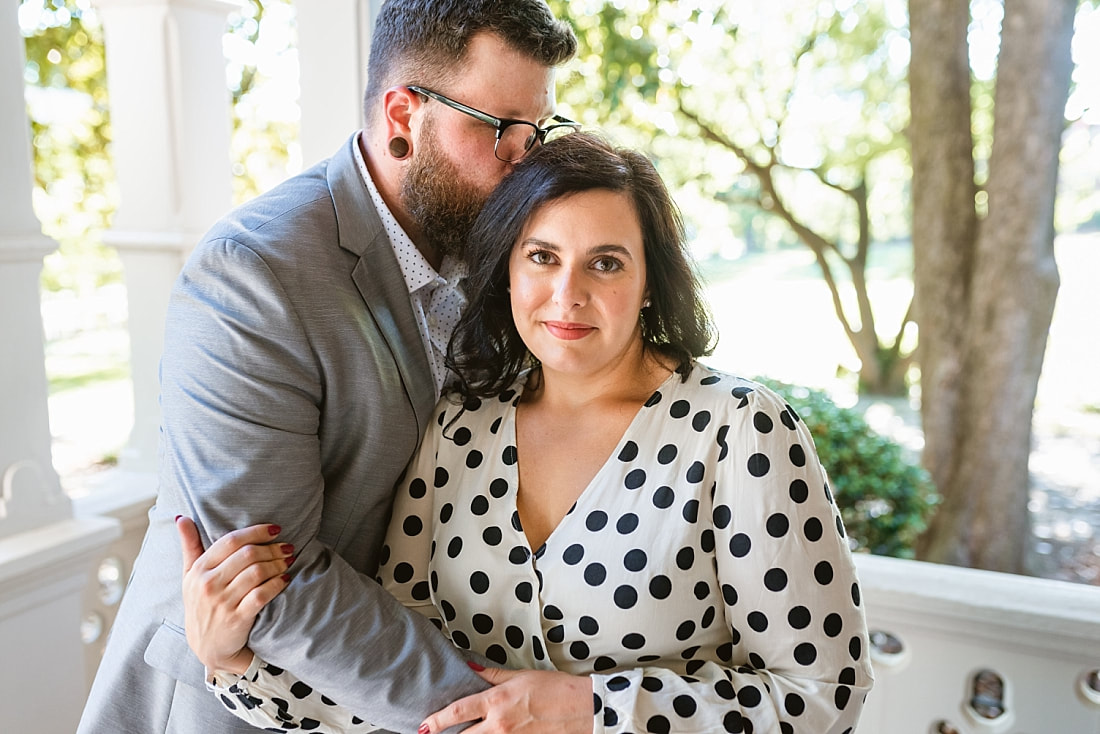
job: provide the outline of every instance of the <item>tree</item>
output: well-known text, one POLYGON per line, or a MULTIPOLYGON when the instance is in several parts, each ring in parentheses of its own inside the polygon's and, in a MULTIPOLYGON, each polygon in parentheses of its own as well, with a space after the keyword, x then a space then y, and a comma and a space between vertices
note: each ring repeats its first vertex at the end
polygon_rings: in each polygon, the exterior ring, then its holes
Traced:
POLYGON ((911 61, 910 70, 915 315, 919 327, 924 461, 944 500, 918 545, 919 558, 1009 572, 1021 572, 1028 527, 1028 469, 1033 409, 1059 278, 1053 255, 1055 193, 1061 137, 1072 66, 1070 49, 1076 0, 1005 0, 993 112, 993 139, 984 186, 978 186, 972 129, 971 82, 967 37, 970 18, 968 0, 910 0, 911 61))
POLYGON ((585 73, 566 80, 563 101, 573 100, 602 127, 612 127, 635 144, 650 149, 675 188, 694 189, 729 206, 750 207, 778 221, 812 251, 831 294, 834 310, 860 363, 859 382, 862 391, 902 395, 913 346, 902 343, 908 314, 881 336, 868 289, 868 264, 876 226, 890 237, 889 215, 899 215, 900 186, 892 191, 886 182, 907 168, 905 140, 904 60, 898 62, 897 42, 905 43, 889 12, 899 4, 872 0, 840 6, 836 3, 781 0, 753 6, 724 2, 603 3, 596 13, 587 12, 591 2, 558 2, 558 13, 573 19, 580 41, 579 61, 585 73))

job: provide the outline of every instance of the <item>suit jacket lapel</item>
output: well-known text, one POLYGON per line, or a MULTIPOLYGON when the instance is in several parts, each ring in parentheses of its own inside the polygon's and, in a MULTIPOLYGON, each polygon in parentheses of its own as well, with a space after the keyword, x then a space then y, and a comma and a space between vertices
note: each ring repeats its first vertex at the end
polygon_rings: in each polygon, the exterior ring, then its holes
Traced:
POLYGON ((435 383, 412 308, 407 287, 398 262, 356 164, 352 147, 359 144, 356 132, 329 161, 326 174, 336 211, 340 246, 360 257, 351 275, 394 357, 407 393, 413 406, 419 429, 423 435, 436 401, 435 383))

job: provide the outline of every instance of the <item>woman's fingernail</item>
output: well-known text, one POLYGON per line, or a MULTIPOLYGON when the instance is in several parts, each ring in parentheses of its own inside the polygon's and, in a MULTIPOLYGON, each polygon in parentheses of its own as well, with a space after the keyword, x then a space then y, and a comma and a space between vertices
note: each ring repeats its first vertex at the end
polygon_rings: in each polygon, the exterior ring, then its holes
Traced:
POLYGON ((430 734, 430 728, 427 723, 422 723, 418 729, 418 734, 430 734))
POLYGON ((285 561, 288 567, 293 564, 296 559, 296 556, 291 556, 287 558, 286 557, 285 561))
POLYGON ((277 525, 269 525, 268 531, 271 536, 277 536, 281 531, 281 527, 277 525))
POLYGON ((485 667, 475 662, 471 661, 467 661, 468 666, 475 671, 480 672, 485 670, 485 667))
POLYGON ((291 580, 291 576, 288 574, 283 574, 281 578, 284 582, 289 583, 291 580))
POLYGON ((174 522, 177 522, 183 517, 182 514, 177 514, 174 519, 174 522))
POLYGON ((291 544, 282 544, 280 547, 280 551, 285 554, 293 554, 294 550, 294 546, 291 544))

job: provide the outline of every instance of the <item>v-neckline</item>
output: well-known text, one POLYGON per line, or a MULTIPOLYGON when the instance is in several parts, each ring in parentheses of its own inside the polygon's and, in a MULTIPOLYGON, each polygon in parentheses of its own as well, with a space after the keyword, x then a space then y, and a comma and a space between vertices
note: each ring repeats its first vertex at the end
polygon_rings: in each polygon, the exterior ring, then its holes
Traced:
POLYGON ((512 510, 519 523, 519 531, 530 554, 531 560, 536 560, 543 555, 547 547, 586 498, 595 492, 594 487, 604 474, 609 471, 608 467, 622 452, 625 445, 651 404, 653 395, 663 391, 673 378, 682 377, 674 369, 650 394, 646 400, 636 411, 611 452, 590 479, 569 508, 553 528, 538 549, 532 548, 518 510, 519 478, 519 464, 522 459, 518 446, 517 420, 518 408, 527 384, 526 377, 511 402, 504 429, 511 446, 515 447, 516 460, 508 467, 510 484, 516 488, 511 494, 512 510))

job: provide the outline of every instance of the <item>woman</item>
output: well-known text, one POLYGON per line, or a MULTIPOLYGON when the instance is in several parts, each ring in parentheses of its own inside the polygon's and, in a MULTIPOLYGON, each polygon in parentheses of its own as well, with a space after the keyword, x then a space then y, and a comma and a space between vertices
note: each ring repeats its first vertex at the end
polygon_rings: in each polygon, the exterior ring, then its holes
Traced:
MULTIPOLYGON (((456 396, 440 401, 434 421, 398 492, 379 579, 399 600, 431 617, 456 645, 523 673, 485 672, 496 687, 428 717, 420 732, 438 732, 461 721, 484 721, 470 729, 551 731, 852 732, 872 681, 862 604, 845 533, 808 431, 783 399, 759 385, 709 369, 694 360, 710 350, 711 330, 687 256, 680 218, 653 166, 638 153, 615 149, 592 135, 576 133, 541 147, 515 168, 487 203, 469 243, 471 302, 451 341, 451 363, 461 385, 456 396), (556 717, 553 721, 521 721, 517 711, 527 704, 556 717)), ((291 676, 254 659, 242 678, 215 673, 224 701, 249 720, 278 728, 280 721, 354 731, 353 717, 291 676)), ((214 569, 237 579, 220 604, 230 609, 247 594, 249 612, 288 582, 279 549, 236 548, 264 537, 261 528, 215 545, 189 572, 184 595, 199 609, 198 578, 214 569)), ((204 602, 207 616, 218 612, 217 603, 204 602)))

